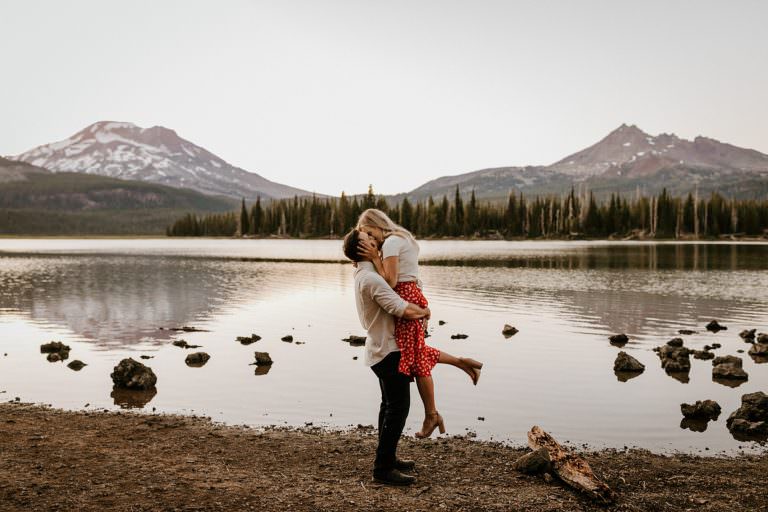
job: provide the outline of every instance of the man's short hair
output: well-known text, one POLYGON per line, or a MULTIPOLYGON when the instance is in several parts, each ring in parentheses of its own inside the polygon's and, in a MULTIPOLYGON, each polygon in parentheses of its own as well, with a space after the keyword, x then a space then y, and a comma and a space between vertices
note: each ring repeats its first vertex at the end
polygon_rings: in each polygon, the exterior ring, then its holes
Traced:
POLYGON ((359 236, 360 232, 356 229, 352 229, 344 238, 343 245, 343 249, 344 255, 352 261, 356 262, 363 261, 360 255, 358 246, 359 242, 359 236))

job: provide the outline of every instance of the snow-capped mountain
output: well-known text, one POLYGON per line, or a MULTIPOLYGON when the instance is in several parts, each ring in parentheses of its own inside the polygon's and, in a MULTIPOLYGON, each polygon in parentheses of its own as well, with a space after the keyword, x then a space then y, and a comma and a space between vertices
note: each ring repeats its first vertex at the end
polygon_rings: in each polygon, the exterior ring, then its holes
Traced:
POLYGON ((19 155, 7 158, 28 163, 55 172, 75 172, 100 175, 129 180, 139 180, 180 188, 190 188, 204 193, 240 198, 253 199, 258 196, 266 198, 281 198, 311 194, 306 191, 277 183, 232 165, 206 150, 178 136, 175 131, 159 126, 144 128, 125 122, 100 121, 91 125, 65 140, 40 146, 19 155))
POLYGON ((757 151, 738 147, 709 138, 699 136, 692 141, 680 138, 673 134, 649 135, 634 125, 629 126, 623 124, 600 141, 551 165, 548 169, 571 175, 583 177, 597 175, 612 169, 620 174, 649 175, 663 168, 683 166, 714 170, 715 169, 734 171, 768 171, 768 156, 757 151))
POLYGON ((503 199, 511 192, 522 191, 529 195, 562 194, 573 186, 594 191, 598 196, 613 193, 632 193, 639 190, 649 193, 658 193, 663 187, 673 194, 686 194, 697 187, 702 194, 716 191, 736 197, 749 198, 764 197, 768 192, 768 155, 701 136, 689 141, 672 134, 649 135, 635 126, 623 124, 595 144, 548 166, 502 167, 437 178, 405 194, 415 200, 453 194, 457 185, 466 196, 473 189, 478 198, 503 199))

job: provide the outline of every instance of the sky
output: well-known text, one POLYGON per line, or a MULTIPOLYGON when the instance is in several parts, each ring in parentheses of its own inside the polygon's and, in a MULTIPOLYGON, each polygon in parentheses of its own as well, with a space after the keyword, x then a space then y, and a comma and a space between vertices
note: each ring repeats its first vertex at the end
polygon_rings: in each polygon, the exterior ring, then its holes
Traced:
POLYGON ((686 138, 703 135, 768 154, 768 2, 761 0, 592 1, 394 0, 220 1, 0 0, 0 155, 14 155, 41 144, 61 140, 98 120, 129 121, 143 127, 163 125, 237 166, 282 183, 325 194, 360 193, 371 183, 378 194, 409 191, 431 179, 490 167, 549 164, 594 143, 624 122, 654 135, 665 131, 686 138))

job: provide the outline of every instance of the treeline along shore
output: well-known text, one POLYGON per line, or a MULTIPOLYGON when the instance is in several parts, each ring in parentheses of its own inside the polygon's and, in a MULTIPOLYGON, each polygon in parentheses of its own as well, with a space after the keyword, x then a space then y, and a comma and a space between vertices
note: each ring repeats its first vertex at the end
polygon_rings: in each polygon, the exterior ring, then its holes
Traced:
POLYGON ((636 195, 630 198, 614 194, 602 201, 596 200, 593 194, 577 194, 573 188, 567 195, 529 198, 522 194, 511 193, 506 203, 477 201, 474 192, 466 200, 457 186, 453 198, 444 196, 414 203, 405 197, 399 203, 376 195, 370 187, 366 196, 351 198, 343 194, 338 198, 298 197, 262 203, 261 198, 249 207, 243 199, 240 212, 215 213, 204 215, 189 213, 176 220, 166 231, 168 236, 273 236, 311 238, 340 236, 355 226, 358 217, 363 210, 374 207, 383 210, 392 218, 421 238, 440 237, 460 237, 488 239, 551 238, 575 238, 709 239, 726 235, 760 237, 768 235, 768 200, 728 199, 715 192, 702 199, 692 192, 683 197, 672 197, 665 189, 656 196, 636 195))

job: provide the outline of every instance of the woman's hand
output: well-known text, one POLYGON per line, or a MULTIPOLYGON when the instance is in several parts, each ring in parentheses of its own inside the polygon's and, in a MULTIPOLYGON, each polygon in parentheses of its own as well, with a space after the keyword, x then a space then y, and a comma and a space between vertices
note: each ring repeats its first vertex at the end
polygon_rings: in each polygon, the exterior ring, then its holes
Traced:
POLYGON ((358 244, 358 253, 362 258, 366 260, 375 261, 380 260, 380 256, 378 248, 375 241, 365 241, 361 240, 358 244))

